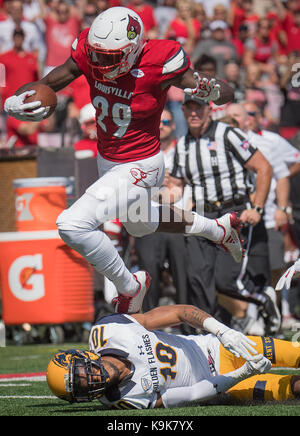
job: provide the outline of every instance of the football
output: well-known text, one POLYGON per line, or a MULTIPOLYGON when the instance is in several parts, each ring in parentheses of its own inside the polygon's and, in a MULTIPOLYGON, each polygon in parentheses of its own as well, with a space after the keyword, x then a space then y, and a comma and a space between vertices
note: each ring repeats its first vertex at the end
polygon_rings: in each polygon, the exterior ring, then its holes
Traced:
POLYGON ((57 103, 57 97, 55 92, 49 86, 42 84, 34 84, 28 86, 28 90, 35 90, 36 92, 35 94, 26 98, 24 102, 27 103, 37 101, 41 101, 41 105, 46 107, 49 108, 47 115, 43 118, 48 118, 54 111, 56 107, 57 103))

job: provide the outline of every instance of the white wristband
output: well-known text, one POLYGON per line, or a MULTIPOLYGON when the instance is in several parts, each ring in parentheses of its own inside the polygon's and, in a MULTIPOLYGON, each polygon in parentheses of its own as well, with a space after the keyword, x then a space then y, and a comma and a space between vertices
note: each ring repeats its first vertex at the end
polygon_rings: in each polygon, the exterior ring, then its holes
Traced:
POLYGON ((207 331, 215 335, 216 336, 220 333, 222 333, 230 328, 226 326, 212 317, 208 317, 210 318, 205 319, 203 323, 203 328, 207 331))

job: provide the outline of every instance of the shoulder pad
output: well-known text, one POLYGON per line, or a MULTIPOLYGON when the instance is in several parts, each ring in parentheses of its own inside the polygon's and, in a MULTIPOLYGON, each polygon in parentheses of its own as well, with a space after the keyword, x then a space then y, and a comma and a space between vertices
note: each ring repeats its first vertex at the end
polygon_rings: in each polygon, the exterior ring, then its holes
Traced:
POLYGON ((120 314, 110 314, 112 315, 107 315, 97 320, 96 325, 100 325, 113 323, 122 324, 130 324, 134 322, 125 316, 126 315, 120 314))

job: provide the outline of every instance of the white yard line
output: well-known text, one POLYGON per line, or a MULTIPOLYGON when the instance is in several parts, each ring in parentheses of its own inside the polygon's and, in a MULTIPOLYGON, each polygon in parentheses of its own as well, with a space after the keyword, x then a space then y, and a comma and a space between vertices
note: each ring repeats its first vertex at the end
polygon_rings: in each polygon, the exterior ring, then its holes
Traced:
POLYGON ((17 381, 38 381, 38 382, 42 381, 46 381, 46 376, 28 376, 30 377, 25 376, 23 377, 13 377, 1 378, 0 381, 0 386, 2 382, 17 381))

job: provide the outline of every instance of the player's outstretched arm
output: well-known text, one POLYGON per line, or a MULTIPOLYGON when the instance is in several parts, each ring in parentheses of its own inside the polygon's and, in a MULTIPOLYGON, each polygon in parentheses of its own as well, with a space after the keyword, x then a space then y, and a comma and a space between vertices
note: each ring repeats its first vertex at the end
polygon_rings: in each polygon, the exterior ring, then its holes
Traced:
POLYGON ((175 86, 184 90, 186 94, 194 95, 208 102, 212 101, 217 105, 222 105, 233 101, 234 97, 234 90, 224 81, 216 79, 212 75, 195 71, 190 68, 181 75, 169 80, 170 81, 163 82, 163 87, 164 89, 170 86, 175 86))
POLYGON ((34 84, 43 84, 48 86, 56 92, 62 89, 82 74, 74 61, 70 57, 64 64, 52 70, 49 74, 39 81, 28 83, 19 88, 12 96, 6 99, 4 109, 9 115, 24 121, 42 121, 47 113, 47 108, 43 107, 40 101, 36 101, 28 103, 24 102, 29 95, 34 95, 35 91, 30 89, 30 86, 34 84))
POLYGON ((164 407, 168 408, 177 406, 184 403, 189 403, 197 401, 206 401, 213 398, 222 393, 226 392, 231 388, 240 382, 254 375, 267 373, 271 369, 272 365, 270 361, 267 358, 260 354, 261 355, 254 356, 241 367, 229 373, 205 379, 192 386, 186 386, 167 389, 166 391, 158 401, 156 407, 164 407))
POLYGON ((148 330, 157 330, 181 324, 186 323, 197 329, 202 329, 205 319, 211 317, 207 313, 193 306, 189 305, 173 305, 171 306, 161 306, 143 314, 138 314, 132 315, 136 320, 148 330))
POLYGON ((203 311, 194 306, 188 305, 175 305, 173 306, 164 306, 156 308, 144 314, 138 314, 132 315, 136 320, 148 330, 157 330, 183 323, 187 323, 188 324, 196 329, 203 329, 217 336, 222 345, 233 354, 237 357, 241 357, 249 361, 257 352, 255 349, 256 343, 251 340, 240 332, 231 329, 218 321, 203 311))

